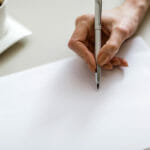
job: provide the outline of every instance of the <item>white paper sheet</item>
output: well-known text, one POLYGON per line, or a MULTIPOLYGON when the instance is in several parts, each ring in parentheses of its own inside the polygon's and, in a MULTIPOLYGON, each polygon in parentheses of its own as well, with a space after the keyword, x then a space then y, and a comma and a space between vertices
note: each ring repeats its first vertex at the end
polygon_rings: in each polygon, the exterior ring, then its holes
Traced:
POLYGON ((141 150, 150 147, 150 62, 150 50, 141 38, 137 38, 133 40, 127 41, 125 45, 122 47, 120 55, 128 60, 129 66, 128 68, 116 69, 113 71, 104 71, 101 90, 97 91, 95 83, 94 76, 80 58, 73 58, 46 65, 23 72, 0 78, 0 149, 3 150, 141 150))

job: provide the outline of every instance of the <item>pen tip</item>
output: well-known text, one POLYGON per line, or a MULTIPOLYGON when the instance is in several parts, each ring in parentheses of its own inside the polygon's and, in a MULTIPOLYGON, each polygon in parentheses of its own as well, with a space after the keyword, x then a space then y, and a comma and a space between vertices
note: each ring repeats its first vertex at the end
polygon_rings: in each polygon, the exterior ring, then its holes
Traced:
POLYGON ((99 89, 99 84, 97 84, 97 89, 99 89))

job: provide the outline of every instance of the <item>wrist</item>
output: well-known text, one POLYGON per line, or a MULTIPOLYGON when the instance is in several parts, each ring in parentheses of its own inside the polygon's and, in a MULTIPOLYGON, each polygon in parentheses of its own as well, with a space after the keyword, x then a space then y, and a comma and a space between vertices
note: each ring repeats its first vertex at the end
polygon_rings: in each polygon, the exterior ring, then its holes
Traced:
POLYGON ((123 5, 124 9, 137 18, 138 22, 140 23, 145 15, 150 6, 150 0, 126 0, 123 5))
POLYGON ((143 8, 149 8, 150 6, 150 0, 125 0, 124 4, 125 3, 135 7, 141 8, 145 9, 143 8))

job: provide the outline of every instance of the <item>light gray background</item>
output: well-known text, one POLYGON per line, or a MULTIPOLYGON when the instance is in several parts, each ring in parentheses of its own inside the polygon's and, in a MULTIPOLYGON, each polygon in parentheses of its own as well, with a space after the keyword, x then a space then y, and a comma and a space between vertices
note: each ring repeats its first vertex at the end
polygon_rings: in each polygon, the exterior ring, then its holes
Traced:
MULTIPOLYGON (((89 13, 94 13, 94 0, 34 0, 27 1, 23 0, 8 0, 8 12, 20 22, 27 26, 27 27, 33 31, 33 35, 20 42, 16 44, 10 48, 0 56, 0 76, 1 76, 31 68, 40 65, 52 62, 70 56, 75 54, 68 49, 67 43, 73 31, 74 27, 74 21, 76 17, 82 14, 89 13)), ((149 11, 142 24, 136 35, 141 35, 150 47, 150 11, 149 11)), ((121 4, 124 0, 104 0, 103 9, 109 9, 121 4)))

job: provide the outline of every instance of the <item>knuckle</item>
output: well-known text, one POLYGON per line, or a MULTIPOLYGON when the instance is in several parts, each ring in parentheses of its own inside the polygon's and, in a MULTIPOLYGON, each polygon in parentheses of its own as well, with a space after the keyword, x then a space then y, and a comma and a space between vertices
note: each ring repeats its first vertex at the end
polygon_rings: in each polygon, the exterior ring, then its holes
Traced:
POLYGON ((118 44, 113 42, 111 42, 107 44, 107 47, 105 53, 106 53, 112 58, 117 52, 119 48, 118 49, 118 44))
POLYGON ((144 1, 140 1, 139 5, 139 9, 144 10, 145 9, 145 5, 144 1))
POLYGON ((70 39, 68 43, 68 46, 70 49, 74 49, 75 43, 76 45, 76 40, 72 39, 70 39))
POLYGON ((81 17, 82 16, 78 16, 75 21, 76 26, 82 19, 81 18, 81 17))
POLYGON ((86 22, 90 20, 91 19, 93 19, 93 16, 88 14, 83 14, 85 15, 78 16, 76 19, 75 23, 76 25, 80 22, 86 22))
POLYGON ((124 37, 128 37, 126 36, 130 35, 131 32, 129 27, 127 27, 119 26, 115 28, 117 32, 121 33, 124 37))
POLYGON ((87 16, 88 17, 85 13, 85 15, 79 16, 77 17, 75 23, 78 24, 79 22, 87 20, 87 16))
POLYGON ((109 45, 108 45, 110 50, 113 51, 117 50, 118 46, 117 43, 111 43, 113 42, 109 43, 109 45))

